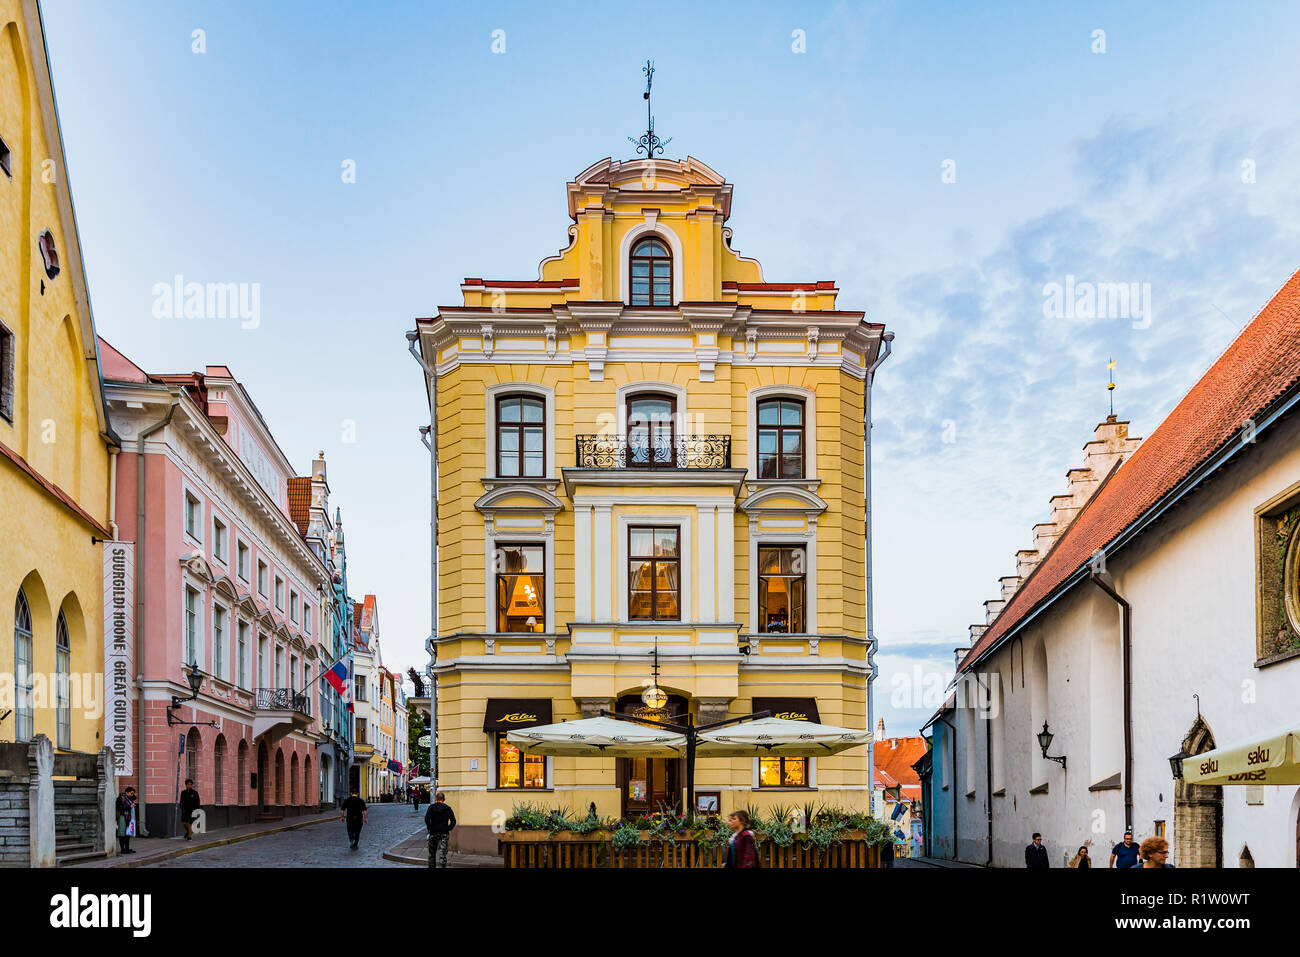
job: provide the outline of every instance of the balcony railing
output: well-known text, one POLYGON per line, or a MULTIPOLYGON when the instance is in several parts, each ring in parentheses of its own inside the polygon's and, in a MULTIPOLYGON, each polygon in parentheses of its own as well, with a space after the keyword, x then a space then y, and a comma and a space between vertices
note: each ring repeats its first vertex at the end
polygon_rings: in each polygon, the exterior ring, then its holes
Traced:
POLYGON ((721 470, 731 468, 731 437, 727 435, 676 436, 638 434, 634 435, 576 435, 577 467, 588 469, 640 469, 721 470))
POLYGON ((256 701, 256 709, 261 710, 286 710, 295 711, 305 715, 310 715, 309 700, 307 694, 288 688, 262 688, 257 690, 256 701))

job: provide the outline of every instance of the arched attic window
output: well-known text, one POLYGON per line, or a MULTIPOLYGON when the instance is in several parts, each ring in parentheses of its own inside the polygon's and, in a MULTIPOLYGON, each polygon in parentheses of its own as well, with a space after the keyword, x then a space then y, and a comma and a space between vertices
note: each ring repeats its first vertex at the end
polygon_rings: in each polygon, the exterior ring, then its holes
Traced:
POLYGON ((639 241, 633 246, 630 257, 631 306, 672 305, 673 266, 671 253, 666 243, 657 237, 648 237, 639 241))

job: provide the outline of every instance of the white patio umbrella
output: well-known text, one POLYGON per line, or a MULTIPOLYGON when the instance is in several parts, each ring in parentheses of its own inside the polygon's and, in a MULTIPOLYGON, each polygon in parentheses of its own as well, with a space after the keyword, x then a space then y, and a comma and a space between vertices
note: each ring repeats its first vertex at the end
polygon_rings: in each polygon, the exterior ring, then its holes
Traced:
POLYGON ((524 752, 552 756, 681 757, 687 752, 687 739, 683 734, 610 717, 601 716, 510 731, 506 739, 524 752))
POLYGON ((811 722, 768 717, 700 732, 697 753, 703 757, 733 757, 779 755, 799 757, 817 757, 837 753, 870 743, 874 737, 870 731, 850 729, 811 722))
POLYGON ((1186 784, 1207 785, 1283 785, 1300 783, 1300 723, 1258 735, 1241 743, 1183 758, 1183 778, 1186 784))

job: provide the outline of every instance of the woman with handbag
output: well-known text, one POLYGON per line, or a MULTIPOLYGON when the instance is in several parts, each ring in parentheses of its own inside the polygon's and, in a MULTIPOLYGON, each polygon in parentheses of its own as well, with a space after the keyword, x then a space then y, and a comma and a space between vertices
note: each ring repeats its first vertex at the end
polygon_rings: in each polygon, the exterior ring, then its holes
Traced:
POLYGON ((120 852, 124 854, 135 853, 130 847, 130 841, 136 832, 136 796, 134 787, 128 787, 116 800, 115 804, 116 828, 116 835, 118 839, 120 852))

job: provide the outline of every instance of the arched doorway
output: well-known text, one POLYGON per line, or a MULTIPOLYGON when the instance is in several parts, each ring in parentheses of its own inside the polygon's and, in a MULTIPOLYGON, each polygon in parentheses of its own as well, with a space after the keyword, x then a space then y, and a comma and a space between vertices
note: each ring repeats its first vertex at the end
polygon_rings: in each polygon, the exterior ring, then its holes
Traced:
POLYGON ((320 761, 320 804, 325 805, 332 805, 334 800, 333 793, 332 766, 330 755, 322 755, 320 761))
POLYGON ((299 775, 300 766, 297 752, 296 751, 291 755, 290 768, 290 798, 289 803, 296 806, 300 804, 299 775))
MULTIPOLYGON (((1180 778, 1175 783, 1174 853, 1177 867, 1218 868, 1223 867, 1223 795, 1221 786, 1190 785, 1180 778)), ((1182 742, 1182 751, 1191 757, 1215 749, 1214 738, 1208 725, 1200 715, 1182 742)))
MULTIPOLYGON (((660 758, 616 758, 616 778, 621 797, 621 813, 624 818, 633 818, 671 808, 680 813, 683 801, 682 791, 685 781, 684 759, 660 758)), ((689 709, 688 699, 680 695, 669 695, 664 709, 666 716, 654 719, 675 723, 684 722, 689 709)), ((644 707, 640 695, 627 695, 618 699, 614 711, 619 714, 633 714, 644 707)))
POLYGON ((283 806, 285 803, 285 766, 283 750, 277 748, 275 759, 275 767, 274 798, 276 806, 283 806))
POLYGON ((270 806, 270 796, 268 779, 269 771, 269 755, 266 741, 259 742, 258 755, 257 804, 265 809, 270 806))
POLYGON ((303 805, 311 805, 315 803, 313 800, 313 792, 312 763, 311 758, 308 754, 304 760, 303 783, 303 805))

